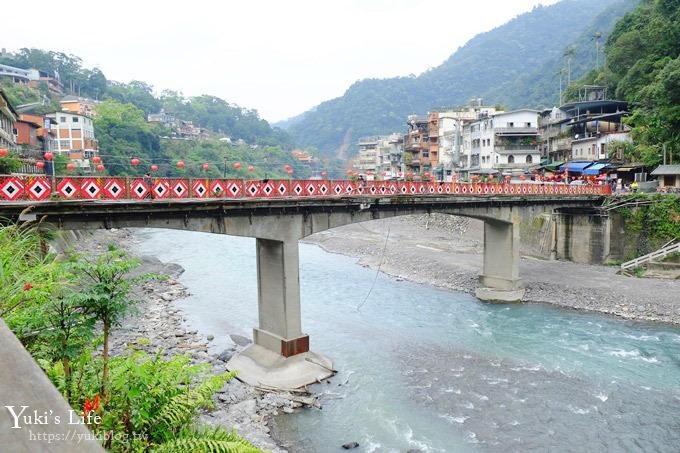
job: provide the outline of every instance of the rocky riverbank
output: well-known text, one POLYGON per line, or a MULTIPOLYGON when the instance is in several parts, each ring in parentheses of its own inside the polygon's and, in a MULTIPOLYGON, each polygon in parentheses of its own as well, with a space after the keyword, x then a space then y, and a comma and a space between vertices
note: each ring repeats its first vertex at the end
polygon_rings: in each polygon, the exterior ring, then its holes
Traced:
MULTIPOLYGON (((141 301, 137 306, 137 315, 129 316, 112 334, 112 354, 122 354, 129 346, 151 353, 161 350, 164 357, 189 354, 193 363, 210 363, 215 373, 226 372, 226 363, 232 355, 251 343, 249 339, 236 335, 231 336, 232 344, 228 349, 217 355, 210 354, 208 347, 213 335, 201 334, 184 326, 182 310, 175 305, 174 301, 187 297, 190 292, 177 280, 183 271, 180 266, 170 263, 162 263, 155 257, 139 256, 143 262, 138 271, 168 275, 167 280, 152 280, 143 282, 137 292, 135 297, 141 301)), ((217 425, 236 430, 244 437, 263 450, 275 453, 286 453, 287 449, 276 444, 269 434, 268 420, 279 412, 292 412, 297 406, 318 404, 314 396, 302 393, 278 392, 254 388, 234 379, 217 393, 215 410, 201 414, 200 421, 210 425, 217 425)), ((135 237, 131 232, 124 230, 98 230, 93 232, 78 233, 77 241, 71 241, 78 251, 92 255, 104 252, 110 242, 124 247, 134 256, 135 237)))

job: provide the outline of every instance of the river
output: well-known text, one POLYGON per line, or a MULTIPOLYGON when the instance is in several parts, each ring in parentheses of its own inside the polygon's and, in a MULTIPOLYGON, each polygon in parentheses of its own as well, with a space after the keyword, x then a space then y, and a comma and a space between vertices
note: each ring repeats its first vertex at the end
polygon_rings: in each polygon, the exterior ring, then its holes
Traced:
MULTIPOLYGON (((328 253, 313 245, 300 244, 300 273, 303 331, 310 335, 311 350, 331 357, 338 375, 310 389, 322 395, 323 410, 306 409, 276 417, 273 432, 293 452, 343 452, 341 445, 356 440, 360 445, 356 452, 387 452, 606 451, 677 452, 680 444, 680 328, 661 324, 648 324, 534 304, 496 305, 481 303, 469 295, 400 280, 357 265, 355 259, 328 253)), ((252 337, 252 327, 257 326, 257 295, 254 239, 177 231, 137 229, 138 251, 183 266, 185 271, 180 280, 193 294, 178 304, 184 311, 187 324, 205 335, 216 335, 210 351, 219 352, 229 344, 229 333, 252 337)))

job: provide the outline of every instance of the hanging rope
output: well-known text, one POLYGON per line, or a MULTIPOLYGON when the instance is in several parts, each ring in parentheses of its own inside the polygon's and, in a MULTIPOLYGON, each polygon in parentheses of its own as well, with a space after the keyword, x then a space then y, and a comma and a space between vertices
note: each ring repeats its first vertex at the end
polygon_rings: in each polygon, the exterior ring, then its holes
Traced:
POLYGON ((371 294, 375 286, 377 279, 379 275, 382 263, 384 259, 385 253, 389 238, 390 232, 389 227, 388 227, 384 245, 376 272, 374 279, 370 288, 367 294, 362 302, 356 308, 357 312, 360 312, 361 307, 364 305, 368 298, 371 294))

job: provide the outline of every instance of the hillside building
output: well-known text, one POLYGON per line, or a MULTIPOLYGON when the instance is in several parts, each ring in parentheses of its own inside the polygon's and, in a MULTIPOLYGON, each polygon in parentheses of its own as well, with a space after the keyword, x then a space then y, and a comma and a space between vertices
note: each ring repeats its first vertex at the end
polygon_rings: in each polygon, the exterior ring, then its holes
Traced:
POLYGON ((96 116, 96 105, 100 102, 89 98, 71 95, 68 95, 61 99, 60 103, 62 111, 81 115, 92 118, 92 117, 96 116))
POLYGON ((50 120, 50 127, 54 135, 52 151, 55 155, 61 155, 66 154, 75 165, 82 168, 89 168, 91 158, 98 154, 98 144, 94 132, 93 121, 91 117, 77 113, 61 112, 56 112, 46 115, 50 120))

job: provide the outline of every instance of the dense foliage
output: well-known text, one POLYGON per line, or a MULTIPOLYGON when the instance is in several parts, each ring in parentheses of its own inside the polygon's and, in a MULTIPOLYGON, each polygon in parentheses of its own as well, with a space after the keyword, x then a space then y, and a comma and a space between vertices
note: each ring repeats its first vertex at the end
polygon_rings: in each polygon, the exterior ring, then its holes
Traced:
POLYGON ((623 200, 629 202, 635 206, 618 208, 615 212, 625 218, 625 230, 630 233, 626 235, 627 242, 626 247, 626 258, 629 259, 649 253, 666 245, 671 241, 680 241, 680 197, 660 194, 650 195, 640 193, 630 195, 623 200))
POLYGON ((633 128, 635 147, 633 159, 652 166, 662 163, 664 152, 668 162, 680 163, 680 0, 644 0, 637 9, 618 22, 607 42, 606 50, 607 66, 598 75, 620 99, 625 99, 633 108, 629 123, 633 128))
POLYGON ((145 275, 131 276, 139 262, 112 246, 98 257, 58 257, 47 253, 47 235, 33 223, 18 225, 12 224, 0 227, 0 315, 42 367, 55 385, 108 449, 117 452, 171 451, 254 452, 260 451, 236 433, 219 428, 204 428, 195 423, 199 410, 212 407, 212 395, 234 377, 233 373, 214 375, 209 365, 190 365, 188 356, 178 356, 165 360, 161 351, 153 355, 133 350, 113 358, 108 357, 108 333, 135 305, 130 296, 136 284, 145 275))

